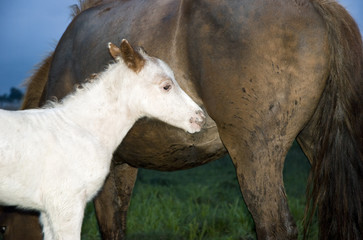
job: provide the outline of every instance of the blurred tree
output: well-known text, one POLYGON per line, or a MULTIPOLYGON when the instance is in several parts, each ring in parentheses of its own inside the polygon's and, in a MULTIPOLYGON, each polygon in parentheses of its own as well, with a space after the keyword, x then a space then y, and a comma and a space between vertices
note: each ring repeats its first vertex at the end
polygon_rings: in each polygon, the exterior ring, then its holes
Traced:
POLYGON ((4 95, 0 95, 0 102, 4 102, 7 101, 7 94, 2 94, 4 95))
POLYGON ((10 94, 9 95, 7 94, 0 95, 0 102, 12 102, 16 101, 16 102, 20 101, 23 97, 23 95, 24 95, 22 91, 16 88, 12 87, 10 90, 10 94))
POLYGON ((23 97, 23 95, 22 91, 16 88, 12 87, 10 90, 10 96, 9 94, 8 98, 10 102, 16 101, 20 101, 23 97))

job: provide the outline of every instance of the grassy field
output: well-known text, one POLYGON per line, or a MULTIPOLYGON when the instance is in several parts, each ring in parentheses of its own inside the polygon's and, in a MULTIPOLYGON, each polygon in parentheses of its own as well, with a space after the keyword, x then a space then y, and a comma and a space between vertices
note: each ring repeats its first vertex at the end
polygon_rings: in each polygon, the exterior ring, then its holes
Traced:
MULTIPOLYGON (((172 172, 163 172, 140 169, 137 182, 134 190, 128 215, 127 230, 127 240, 155 239, 168 240, 243 240, 256 239, 253 221, 244 203, 235 174, 235 169, 228 156, 194 169, 172 172)), ((285 185, 290 209, 298 225, 300 234, 302 230, 302 220, 304 215, 306 182, 310 165, 295 142, 287 157, 284 172, 285 185)), ((82 240, 100 239, 98 232, 92 204, 89 204, 86 211, 82 234, 82 240)), ((312 231, 309 239, 317 239, 316 226, 312 231)))

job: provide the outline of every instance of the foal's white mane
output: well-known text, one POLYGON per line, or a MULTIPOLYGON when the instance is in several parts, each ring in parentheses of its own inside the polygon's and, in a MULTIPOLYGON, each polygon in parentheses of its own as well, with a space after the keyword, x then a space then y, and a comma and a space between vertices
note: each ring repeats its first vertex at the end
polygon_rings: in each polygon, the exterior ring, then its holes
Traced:
MULTIPOLYGON (((117 82, 122 81, 126 78, 127 72, 129 69, 123 64, 119 61, 123 61, 120 59, 112 61, 107 65, 103 71, 97 74, 91 74, 91 77, 87 78, 84 82, 75 84, 74 85, 73 91, 63 98, 64 99, 59 100, 55 97, 51 97, 51 99, 46 101, 46 103, 41 107, 42 109, 57 108, 67 104, 74 99, 79 97, 79 95, 86 94, 83 92, 93 91, 94 88, 101 87, 102 84, 108 84, 110 89, 116 89, 120 83, 116 84, 117 82), (113 81, 111 79, 107 79, 107 72, 112 68, 122 68, 122 65, 125 72, 120 77, 112 79, 117 81, 113 81), (106 77, 105 75, 106 72, 106 77)), ((96 99, 99 96, 95 96, 96 99)))
POLYGON ((96 78, 89 82, 84 83, 75 87, 75 91, 67 96, 61 101, 51 103, 47 106, 56 109, 66 112, 68 116, 72 116, 72 119, 75 123, 88 128, 93 128, 90 132, 98 133, 99 137, 104 138, 102 143, 112 148, 116 148, 120 141, 126 134, 133 124, 140 116, 135 110, 132 115, 129 109, 127 89, 129 82, 134 80, 137 76, 133 71, 128 68, 122 60, 118 60, 108 65, 104 71, 98 74, 96 78), (92 119, 97 119, 98 125, 91 125, 87 127, 87 122, 83 122, 85 118, 93 122, 92 119), (120 132, 116 135, 112 132, 116 130, 120 132), (118 136, 114 140, 109 136, 118 136), (123 121, 120 120, 120 116, 122 116, 123 121), (113 140, 112 144, 108 143, 113 140), (87 109, 86 111, 82 109, 87 109))

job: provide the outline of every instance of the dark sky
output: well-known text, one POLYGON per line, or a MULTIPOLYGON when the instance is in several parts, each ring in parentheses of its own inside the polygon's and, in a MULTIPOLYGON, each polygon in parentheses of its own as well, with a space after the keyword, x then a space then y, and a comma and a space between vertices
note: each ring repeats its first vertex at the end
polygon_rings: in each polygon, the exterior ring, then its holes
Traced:
POLYGON ((56 43, 70 22, 70 18, 71 9, 68 7, 77 2, 77 0, 0 0, 0 29, 1 33, 0 38, 0 94, 8 93, 11 86, 19 87, 24 80, 29 77, 34 66, 38 63, 55 47, 56 43))
MULTIPOLYGON (((25 79, 30 76, 33 68, 38 63, 55 47, 56 43, 65 30, 71 19, 70 16, 71 11, 69 6, 78 2, 77 0, 0 0, 0 63, 0 95, 7 93, 12 86, 20 88, 25 79)), ((363 0, 343 0, 338 1, 349 10, 360 26, 361 32, 363 29, 363 0)))

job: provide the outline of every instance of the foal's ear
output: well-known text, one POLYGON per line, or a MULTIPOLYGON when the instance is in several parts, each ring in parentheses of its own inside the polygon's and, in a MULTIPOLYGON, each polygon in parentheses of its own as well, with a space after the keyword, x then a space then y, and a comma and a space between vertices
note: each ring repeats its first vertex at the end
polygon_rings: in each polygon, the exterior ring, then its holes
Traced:
POLYGON ((112 57, 116 60, 120 59, 121 57, 121 52, 120 48, 113 44, 114 43, 109 42, 108 45, 109 51, 112 57))
POLYGON ((121 56, 127 66, 135 72, 137 73, 140 72, 143 67, 145 63, 145 60, 143 56, 131 46, 127 40, 123 39, 120 46, 121 56))

